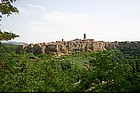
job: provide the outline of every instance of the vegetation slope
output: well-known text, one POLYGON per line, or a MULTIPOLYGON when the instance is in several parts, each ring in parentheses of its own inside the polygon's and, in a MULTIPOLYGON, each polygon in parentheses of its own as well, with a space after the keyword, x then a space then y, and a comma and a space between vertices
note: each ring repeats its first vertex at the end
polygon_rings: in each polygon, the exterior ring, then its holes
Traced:
POLYGON ((60 92, 67 92, 65 93, 74 92, 98 92, 105 93, 112 92, 110 93, 119 92, 139 92, 140 90, 140 47, 128 46, 124 46, 120 48, 105 51, 91 52, 77 52, 68 56, 64 56, 57 58, 53 56, 49 55, 35 55, 30 53, 26 54, 27 53, 17 54, 15 52, 16 46, 8 44, 0 44, 0 92, 46 92, 52 93, 55 92, 59 93, 60 92))

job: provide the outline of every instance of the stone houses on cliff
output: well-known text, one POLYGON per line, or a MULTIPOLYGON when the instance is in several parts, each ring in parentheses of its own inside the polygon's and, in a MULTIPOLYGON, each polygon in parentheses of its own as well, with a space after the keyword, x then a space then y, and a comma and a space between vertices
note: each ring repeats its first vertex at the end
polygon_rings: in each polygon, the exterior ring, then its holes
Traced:
POLYGON ((44 43, 30 44, 26 45, 22 44, 18 46, 16 52, 19 53, 23 51, 27 52, 28 53, 33 53, 37 55, 38 54, 51 54, 57 56, 65 55, 73 53, 77 51, 89 52, 93 52, 101 50, 107 50, 105 49, 115 48, 117 43, 118 42, 108 42, 98 41, 94 41, 94 39, 88 39, 86 38, 86 34, 84 34, 84 38, 82 39, 76 39, 69 41, 64 41, 62 38, 62 41, 51 42, 47 43, 43 42, 44 43))

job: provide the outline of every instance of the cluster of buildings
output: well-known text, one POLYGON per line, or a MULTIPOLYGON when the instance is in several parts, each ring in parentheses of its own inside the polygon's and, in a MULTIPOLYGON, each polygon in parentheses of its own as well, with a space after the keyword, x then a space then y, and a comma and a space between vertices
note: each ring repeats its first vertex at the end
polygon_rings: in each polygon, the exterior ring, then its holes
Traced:
POLYGON ((37 55, 38 54, 52 54, 58 56, 65 55, 73 53, 77 51, 89 52, 93 52, 101 50, 106 50, 111 48, 115 48, 117 44, 117 42, 110 42, 98 41, 94 41, 94 39, 88 39, 86 38, 86 34, 84 34, 84 38, 82 39, 76 39, 69 41, 64 41, 62 38, 62 41, 51 42, 47 43, 43 42, 44 43, 30 44, 22 44, 18 46, 16 52, 19 53, 23 51, 27 52, 28 53, 33 53, 37 55))

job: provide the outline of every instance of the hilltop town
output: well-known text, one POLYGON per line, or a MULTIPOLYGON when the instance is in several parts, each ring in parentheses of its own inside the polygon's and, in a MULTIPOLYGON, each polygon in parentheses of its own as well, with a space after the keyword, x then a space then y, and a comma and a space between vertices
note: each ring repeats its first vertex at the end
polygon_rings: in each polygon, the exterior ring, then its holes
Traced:
MULTIPOLYGON (((93 39, 88 39, 87 40, 86 35, 85 33, 83 39, 77 39, 79 38, 69 41, 64 41, 64 39, 60 40, 62 41, 51 42, 45 43, 46 42, 41 43, 31 44, 20 44, 17 49, 16 52, 19 53, 23 51, 27 52, 28 53, 32 53, 37 55, 38 54, 51 54, 56 56, 67 55, 73 53, 77 51, 90 52, 95 52, 95 51, 111 49, 119 47, 126 43, 132 43, 132 42, 116 42, 118 41, 112 42, 96 41, 93 39)), ((133 43, 137 43, 138 42, 134 42, 133 43)))

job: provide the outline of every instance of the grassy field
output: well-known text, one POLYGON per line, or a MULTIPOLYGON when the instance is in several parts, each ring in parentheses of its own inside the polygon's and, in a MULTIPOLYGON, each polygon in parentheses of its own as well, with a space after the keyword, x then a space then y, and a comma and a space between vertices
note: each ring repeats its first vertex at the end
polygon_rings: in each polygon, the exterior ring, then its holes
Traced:
POLYGON ((90 53, 86 52, 88 53, 80 52, 75 52, 77 53, 66 56, 62 56, 61 59, 64 59, 74 65, 75 65, 81 69, 86 68, 86 65, 90 59, 91 58, 90 55, 87 55, 90 53))

